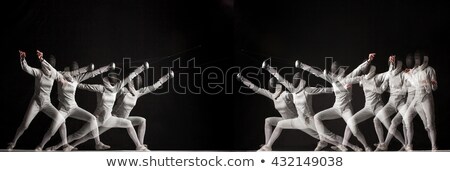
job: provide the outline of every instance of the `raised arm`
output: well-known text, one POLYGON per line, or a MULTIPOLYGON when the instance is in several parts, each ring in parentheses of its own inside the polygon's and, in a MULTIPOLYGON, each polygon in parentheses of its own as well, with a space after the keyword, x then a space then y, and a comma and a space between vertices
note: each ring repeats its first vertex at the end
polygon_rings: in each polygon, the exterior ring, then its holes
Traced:
POLYGON ((84 90, 85 90, 93 92, 97 92, 101 93, 105 91, 105 87, 103 85, 97 84, 85 84, 81 83, 79 84, 78 84, 77 88, 84 90))
POLYGON ((325 80, 330 83, 333 83, 333 78, 325 72, 320 71, 306 64, 302 63, 297 60, 295 63, 295 67, 300 68, 305 71, 309 72, 317 77, 319 77, 325 80))
POLYGON ((174 73, 171 69, 170 72, 162 77, 155 83, 153 85, 142 88, 137 91, 139 92, 141 96, 149 93, 154 91, 159 88, 163 84, 169 80, 169 79, 174 77, 174 73))
POLYGON ((51 76, 54 76, 56 80, 60 82, 64 82, 66 81, 62 74, 61 74, 50 64, 43 58, 43 53, 41 51, 37 50, 37 55, 39 59, 41 62, 42 67, 46 69, 42 69, 44 70, 48 70, 49 71, 51 76))
POLYGON ((269 91, 265 89, 260 88, 255 85, 245 78, 239 73, 237 76, 238 81, 239 80, 245 85, 251 89, 256 93, 260 94, 269 98, 272 99, 272 93, 269 91))
POLYGON ((39 75, 42 72, 39 69, 31 67, 28 65, 25 59, 26 57, 26 53, 22 51, 19 50, 20 61, 22 70, 23 70, 27 73, 35 77, 39 75))
POLYGON ((98 75, 108 71, 111 69, 115 69, 115 63, 111 63, 110 65, 104 66, 100 68, 90 72, 86 72, 76 76, 73 77, 79 82, 81 82, 86 80, 90 78, 92 78, 98 75))
POLYGON ((278 81, 280 83, 284 86, 292 93, 296 92, 296 88, 289 82, 282 77, 274 68, 267 64, 265 63, 267 62, 263 62, 262 68, 267 69, 269 73, 275 77, 278 81))
POLYGON ((350 73, 345 77, 347 78, 351 78, 361 75, 362 71, 368 67, 373 59, 375 58, 376 53, 370 53, 367 60, 365 61, 356 68, 350 73))
POLYGON ((118 88, 117 92, 118 91, 122 88, 135 77, 140 74, 140 73, 144 71, 144 69, 148 69, 149 67, 148 61, 147 63, 146 61, 143 65, 137 68, 132 72, 122 81, 118 84, 116 85, 118 85, 117 90, 118 88))

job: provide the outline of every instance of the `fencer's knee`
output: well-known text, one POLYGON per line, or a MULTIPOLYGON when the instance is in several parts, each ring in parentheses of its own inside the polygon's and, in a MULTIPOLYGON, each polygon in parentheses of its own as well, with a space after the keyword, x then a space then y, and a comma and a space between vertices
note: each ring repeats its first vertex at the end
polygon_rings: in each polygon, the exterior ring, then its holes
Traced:
POLYGON ((347 126, 351 129, 355 126, 356 126, 356 121, 353 119, 349 119, 347 122, 347 126))
POLYGON ((145 118, 141 118, 139 121, 139 122, 141 125, 146 124, 146 119, 145 118))
POLYGON ((351 119, 349 121, 348 119, 347 125, 353 134, 354 133, 357 131, 357 125, 355 120, 351 119))
POLYGON ((27 130, 30 124, 28 123, 24 123, 26 122, 22 123, 21 124, 19 128, 21 128, 23 130, 27 130))
POLYGON ((373 123, 376 125, 380 123, 380 121, 376 116, 373 120, 373 123))
POLYGON ((314 117, 314 121, 321 121, 321 119, 319 115, 315 115, 314 117))
POLYGON ((408 127, 412 125, 413 119, 409 117, 405 117, 407 118, 404 118, 403 123, 404 125, 408 126, 408 127))
POLYGON ((132 122, 130 120, 126 120, 125 122, 124 120, 124 124, 125 124, 127 128, 133 128, 132 122))
POLYGON ((97 127, 97 121, 95 117, 90 118, 88 120, 88 124, 89 122, 90 126, 95 127, 97 127))
POLYGON ((65 124, 65 120, 62 116, 58 115, 55 119, 54 121, 57 126, 59 126, 63 124, 64 122, 65 124))
POLYGON ((266 118, 265 120, 265 124, 266 126, 270 126, 271 124, 271 119, 270 118, 266 118))
POLYGON ((274 130, 274 131, 281 130, 282 130, 282 127, 278 126, 280 125, 277 125, 274 130))

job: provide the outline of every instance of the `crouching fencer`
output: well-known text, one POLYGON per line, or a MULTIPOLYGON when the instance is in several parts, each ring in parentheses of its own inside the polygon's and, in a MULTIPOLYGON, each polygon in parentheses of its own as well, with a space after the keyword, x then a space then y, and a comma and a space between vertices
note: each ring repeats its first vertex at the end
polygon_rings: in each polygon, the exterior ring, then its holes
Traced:
MULTIPOLYGON (((102 128, 126 128, 129 135, 135 144, 136 150, 145 151, 149 150, 140 142, 138 138, 135 130, 130 120, 117 117, 112 115, 112 111, 116 98, 117 93, 128 83, 135 77, 145 69, 148 69, 149 67, 148 63, 145 64, 139 67, 128 75, 123 81, 119 80, 113 73, 108 73, 108 76, 103 77, 103 85, 95 84, 79 84, 77 88, 90 91, 97 93, 97 107, 94 114, 97 118, 98 125, 100 128, 99 130, 103 130, 102 128)), ((84 127, 73 134, 78 135, 82 135, 79 133, 87 133, 88 127, 84 127)), ((76 146, 81 143, 82 140, 79 139, 71 145, 76 146)), ((68 142, 72 142, 74 140, 68 140, 68 142)), ((75 138, 70 136, 67 138, 75 138)))
POLYGON ((43 53, 37 50, 37 55, 42 64, 41 69, 33 68, 28 65, 25 59, 26 57, 26 53, 19 50, 20 60, 22 69, 27 73, 35 77, 35 86, 34 93, 27 110, 21 123, 15 134, 13 141, 9 143, 7 149, 9 150, 13 150, 18 140, 24 132, 29 126, 31 122, 36 116, 39 112, 43 112, 47 115, 53 120, 48 131, 45 134, 43 138, 41 143, 36 147, 35 151, 41 151, 44 146, 57 131, 61 124, 65 122, 64 118, 52 104, 51 105, 50 95, 54 81, 58 76, 56 71, 51 69, 57 61, 53 58, 49 59, 50 63, 46 61, 43 57, 43 53))
MULTIPOLYGON (((144 144, 144 140, 146 129, 146 119, 142 117, 138 116, 130 116, 130 114, 137 102, 138 98, 154 91, 160 87, 171 78, 175 77, 173 71, 170 71, 169 73, 160 78, 157 82, 152 85, 143 88, 143 81, 141 76, 137 75, 132 81, 128 83, 127 87, 123 87, 117 94, 116 102, 113 108, 112 115, 115 117, 123 118, 131 121, 133 126, 138 126, 138 130, 137 135, 139 139, 140 144, 146 147, 148 145, 144 144)), ((83 143, 88 140, 94 137, 91 135, 87 135, 75 143, 77 144, 73 146, 83 143)), ((99 132, 100 134, 104 133, 112 127, 107 127, 101 126, 99 132)))
MULTIPOLYGON (((254 91, 254 92, 264 96, 272 100, 274 104, 276 110, 280 113, 281 117, 269 117, 265 119, 265 144, 267 144, 272 134, 272 128, 276 126, 278 122, 284 119, 292 119, 297 117, 296 109, 293 103, 293 96, 287 91, 283 90, 283 86, 279 83, 275 77, 272 77, 269 81, 269 86, 271 91, 259 87, 255 85, 248 80, 239 73, 236 78, 241 81, 245 85, 254 91)), ((262 146, 259 151, 270 151, 270 148, 266 146, 262 146)))
MULTIPOLYGON (((399 112, 405 104, 406 90, 406 86, 404 76, 402 72, 402 61, 398 61, 395 65, 395 56, 389 57, 389 74, 387 75, 387 79, 390 96, 386 104, 376 115, 374 119, 374 124, 377 136, 378 136, 379 142, 377 145, 376 151, 387 150, 387 147, 385 143, 385 139, 383 126, 388 130, 391 124, 391 120, 390 117, 395 114, 399 112)), ((393 135, 404 145, 405 145, 404 139, 399 131, 395 130, 396 131, 392 131, 393 135)))
MULTIPOLYGON (((59 111, 65 118, 69 117, 80 120, 86 121, 88 125, 84 125, 85 129, 81 129, 81 131, 85 131, 84 133, 80 133, 74 134, 69 136, 68 140, 77 140, 92 131, 93 135, 95 135, 95 140, 96 146, 94 147, 98 150, 104 149, 108 149, 110 147, 102 143, 98 137, 99 133, 98 130, 97 121, 94 115, 83 109, 78 106, 75 100, 76 89, 79 83, 115 68, 115 64, 113 62, 111 65, 105 66, 95 70, 93 64, 90 65, 90 69, 91 71, 83 73, 66 72, 58 75, 62 75, 58 81, 58 93, 59 107, 59 111)), ((54 146, 48 147, 47 150, 52 151, 57 150, 62 146, 66 147, 62 150, 69 151, 74 148, 70 145, 64 146, 64 141, 59 144, 54 146)), ((79 71, 77 63, 73 61, 71 71, 79 71)), ((65 123, 61 125, 60 130, 61 133, 66 133, 66 127, 65 123)))
MULTIPOLYGON (((434 91, 438 88, 436 74, 434 68, 428 65, 429 57, 424 55, 422 65, 418 67, 417 71, 411 75, 409 79, 411 83, 415 86, 415 96, 413 100, 407 110, 405 116, 405 121, 407 132, 407 140, 408 138, 406 149, 408 151, 412 151, 413 147, 412 142, 414 132, 413 130, 412 123, 414 118, 418 113, 421 118, 429 137, 431 143, 432 151, 437 151, 436 136, 435 122, 434 105, 434 101, 432 91, 434 91)), ((415 55, 415 59, 418 63, 422 58, 420 54, 416 53, 415 55)))
POLYGON ((339 148, 344 149, 342 144, 342 138, 332 133, 328 134, 333 138, 327 141, 320 141, 319 135, 315 126, 313 119, 314 112, 312 106, 312 96, 314 95, 326 93, 333 93, 332 87, 326 88, 306 87, 306 81, 302 79, 302 76, 300 72, 295 73, 291 83, 286 80, 273 68, 268 65, 264 62, 262 67, 268 70, 284 87, 290 91, 293 96, 293 101, 295 105, 298 117, 290 119, 284 119, 278 122, 268 142, 262 148, 262 150, 270 150, 273 144, 279 136, 283 129, 296 129, 300 130, 313 137, 319 140, 315 151, 319 151, 328 145, 327 142, 329 142, 339 148))
POLYGON ((366 68, 365 75, 355 77, 355 81, 359 81, 359 85, 363 88, 363 90, 365 97, 365 103, 364 107, 352 116, 347 122, 347 126, 345 130, 344 139, 344 143, 348 143, 352 133, 365 147, 371 147, 367 143, 364 136, 357 126, 360 123, 374 116, 383 108, 384 104, 381 97, 382 94, 385 90, 387 86, 386 81, 385 83, 387 72, 376 74, 376 67, 372 65, 367 70, 366 68))
MULTIPOLYGON (((343 118, 346 123, 350 120, 353 115, 353 110, 351 102, 352 98, 352 84, 360 82, 354 78, 360 75, 364 69, 368 67, 375 56, 375 53, 371 53, 365 61, 356 68, 349 74, 345 76, 345 72, 338 66, 337 62, 333 62, 330 73, 326 71, 322 72, 311 67, 305 64, 301 63, 299 67, 306 71, 310 72, 318 77, 322 78, 328 82, 332 84, 333 90, 335 94, 335 101, 334 106, 330 108, 317 113, 314 117, 315 124, 320 135, 321 140, 325 140, 324 137, 331 137, 326 133, 327 129, 322 122, 325 120, 330 120, 339 118, 343 118)), ((362 151, 361 148, 355 146, 351 146, 347 143, 343 142, 343 145, 348 146, 356 151, 362 151)), ((365 144, 365 151, 371 151, 371 148, 365 144)), ((352 133, 357 133, 357 131, 352 131, 352 133)), ((357 127, 353 127, 349 129, 354 129, 357 127)))

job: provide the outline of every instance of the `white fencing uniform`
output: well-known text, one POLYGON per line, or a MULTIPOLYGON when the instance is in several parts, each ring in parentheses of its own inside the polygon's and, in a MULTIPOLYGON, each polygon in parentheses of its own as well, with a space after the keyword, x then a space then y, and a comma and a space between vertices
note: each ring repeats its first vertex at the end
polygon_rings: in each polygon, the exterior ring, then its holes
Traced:
MULTIPOLYGON (((138 149, 142 148, 142 144, 138 140, 136 132, 132 125, 130 120, 125 119, 116 117, 111 114, 116 97, 116 94, 128 83, 135 77, 144 70, 144 65, 138 68, 122 81, 112 86, 107 79, 103 79, 105 85, 89 84, 79 84, 78 88, 85 90, 91 91, 97 93, 97 107, 94 114, 97 118, 99 128, 99 132, 108 128, 127 128, 128 133, 138 149)), ((74 134, 83 135, 79 133, 87 133, 90 128, 83 128, 79 130, 74 134)), ((82 138, 73 143, 73 146, 76 146, 81 143, 84 142, 82 138)), ((87 135, 84 137, 92 137, 92 135, 87 135)))
POLYGON ((432 91, 435 91, 437 88, 437 80, 435 70, 424 62, 419 68, 412 76, 411 78, 407 78, 411 81, 412 85, 416 86, 415 92, 415 96, 408 109, 406 112, 404 120, 405 120, 406 127, 408 136, 407 137, 408 141, 407 150, 412 150, 413 129, 412 125, 413 119, 418 113, 421 118, 430 139, 433 152, 434 151, 437 150, 436 139, 435 119, 434 108, 434 101, 432 91))
POLYGON ((277 87, 275 93, 271 93, 270 91, 256 86, 245 78, 241 77, 240 79, 243 83, 245 85, 251 89, 255 92, 261 95, 265 96, 273 101, 276 110, 280 113, 281 117, 269 117, 265 119, 265 142, 266 144, 269 140, 272 133, 272 127, 277 126, 278 122, 284 119, 292 119, 297 117, 299 115, 297 115, 295 106, 293 102, 293 95, 286 91, 282 91, 281 86, 277 84, 277 87))
POLYGON ((369 147, 366 141, 364 136, 358 128, 357 125, 362 122, 370 118, 375 116, 381 109, 384 105, 381 96, 385 89, 387 84, 383 84, 386 79, 387 72, 375 75, 375 67, 373 66, 368 74, 363 76, 359 76, 355 78, 363 88, 364 93, 365 97, 365 104, 363 108, 352 116, 347 122, 347 126, 345 131, 344 140, 344 146, 350 138, 352 133, 365 147, 369 147))
MULTIPOLYGON (((281 76, 275 69, 269 67, 268 69, 271 74, 284 86, 290 91, 293 96, 294 100, 293 101, 295 105, 297 111, 298 117, 290 119, 284 119, 278 122, 269 140, 266 144, 267 148, 271 149, 272 146, 281 133, 282 129, 297 129, 302 131, 316 139, 320 140, 319 135, 315 126, 313 119, 314 112, 312 106, 312 96, 314 95, 326 93, 333 93, 332 87, 325 88, 305 87, 305 81, 301 78, 300 84, 296 87, 295 87, 281 76)), ((342 138, 334 134, 327 130, 326 132, 333 138, 326 141, 329 142, 336 146, 340 146, 342 142, 342 138)), ((319 143, 316 150, 322 149, 327 143, 319 143)))
MULTIPOLYGON (((76 89, 79 83, 103 73, 108 71, 110 68, 110 66, 105 66, 90 72, 80 73, 80 70, 73 71, 69 73, 64 71, 63 74, 62 79, 58 80, 58 97, 59 103, 59 111, 65 118, 69 117, 88 122, 82 127, 81 131, 86 131, 82 133, 76 133, 70 136, 66 139, 69 141, 63 141, 57 145, 47 148, 50 150, 55 150, 64 145, 80 138, 92 131, 92 132, 95 137, 96 145, 101 144, 101 143, 98 137, 98 130, 97 121, 94 115, 83 109, 78 106, 75 100, 76 89)), ((65 124, 62 124, 60 130, 63 134, 66 127, 65 124)))
POLYGON ((27 65, 25 58, 21 58, 21 66, 24 71, 29 74, 35 77, 35 88, 34 93, 27 110, 22 121, 18 129, 12 142, 9 144, 8 149, 10 150, 14 148, 17 141, 24 132, 29 126, 31 122, 39 112, 43 112, 51 118, 54 119, 53 120, 49 129, 45 134, 41 143, 37 146, 36 150, 40 151, 50 139, 57 131, 61 124, 64 123, 64 118, 52 104, 51 105, 50 95, 54 81, 58 77, 56 69, 55 71, 48 62, 44 60, 41 61, 42 69, 33 68, 27 65))
MULTIPOLYGON (((403 74, 405 77, 406 81, 402 84, 406 84, 407 94, 406 102, 405 105, 401 106, 399 111, 392 120, 385 140, 383 150, 387 150, 394 133, 396 132, 398 125, 404 121, 405 115, 407 110, 415 96, 415 88, 408 79, 406 79, 407 77, 411 77, 410 75, 416 71, 415 69, 411 69, 409 73, 404 72, 403 74)), ((406 145, 408 144, 406 124, 404 124, 403 127, 404 138, 405 144, 406 145)), ((404 148, 403 146, 402 149, 404 148)))
POLYGON ((352 71, 351 73, 344 77, 340 77, 332 74, 323 73, 311 67, 304 64, 302 65, 302 69, 324 79, 332 84, 335 95, 335 101, 334 106, 330 108, 317 113, 314 117, 315 124, 322 140, 325 140, 325 138, 330 139, 332 136, 326 133, 327 130, 323 123, 323 120, 330 120, 334 119, 343 118, 346 123, 352 117, 353 113, 353 109, 351 104, 352 96, 352 85, 360 81, 354 78, 361 74, 363 69, 367 68, 370 62, 371 61, 365 61, 352 71))
MULTIPOLYGON (((146 119, 142 117, 138 116, 129 116, 132 110, 136 104, 137 100, 142 96, 152 92, 159 88, 163 83, 167 82, 170 76, 170 73, 161 78, 158 82, 150 86, 144 87, 135 91, 133 82, 129 82, 129 87, 123 87, 118 93, 116 98, 116 102, 113 108, 112 113, 113 117, 117 117, 126 119, 130 121, 133 126, 138 126, 138 130, 137 134, 140 142, 143 146, 144 142, 144 139, 146 127, 146 119)), ((78 144, 84 143, 86 140, 92 139, 92 135, 88 135, 78 141, 78 144)), ((102 127, 100 131, 100 135, 110 129, 110 127, 102 127)))
MULTIPOLYGON (((405 104, 407 88, 406 87, 404 75, 401 71, 402 64, 399 60, 395 69, 393 63, 390 64, 390 69, 387 78, 390 94, 389 100, 386 104, 376 115, 374 119, 374 124, 375 128, 379 141, 377 148, 377 150, 386 150, 384 131, 383 130, 383 126, 388 130, 391 124, 391 120, 390 117, 400 111, 405 104)), ((405 144, 404 139, 399 131, 395 130, 393 134, 403 145, 405 144)))

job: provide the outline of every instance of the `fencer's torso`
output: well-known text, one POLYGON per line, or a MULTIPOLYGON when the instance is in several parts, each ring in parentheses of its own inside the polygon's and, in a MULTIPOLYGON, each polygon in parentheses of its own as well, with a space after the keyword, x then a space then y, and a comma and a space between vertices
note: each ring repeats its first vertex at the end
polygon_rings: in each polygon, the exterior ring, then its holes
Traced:
POLYGON ((312 96, 309 96, 306 92, 304 88, 302 91, 295 93, 293 93, 294 100, 293 101, 297 110, 297 114, 300 115, 310 116, 314 115, 314 113, 312 107, 312 96))
POLYGON ((75 96, 76 90, 78 83, 79 82, 75 81, 70 82, 65 80, 61 82, 58 82, 58 99, 60 103, 60 108, 62 108, 66 110, 70 110, 70 109, 78 106, 75 100, 75 96))
POLYGON ((384 104, 382 100, 381 93, 375 91, 379 89, 380 89, 382 83, 383 83, 385 75, 384 73, 373 76, 372 78, 368 79, 367 80, 365 76, 361 77, 360 85, 362 86, 365 97, 365 108, 371 108, 373 111, 377 107, 384 104))
POLYGON ((284 91, 277 97, 276 98, 274 94, 272 94, 272 99, 274 103, 275 109, 277 109, 277 110, 284 119, 289 119, 294 118, 298 116, 296 113, 296 109, 290 94, 286 91, 284 91))
POLYGON ((389 104, 396 108, 398 108, 398 106, 404 103, 405 103, 406 90, 404 90, 404 86, 403 84, 405 80, 404 77, 403 73, 402 72, 395 75, 391 73, 389 75, 388 73, 389 77, 388 83, 390 92, 390 96, 387 104, 389 104))
POLYGON ((306 87, 300 91, 293 93, 293 97, 294 99, 293 101, 297 110, 297 114, 303 116, 313 116, 314 114, 312 103, 312 96, 315 95, 325 93, 331 93, 332 89, 328 87, 328 88, 327 88, 306 87))
POLYGON ((432 90, 434 90, 432 85, 431 84, 431 80, 435 80, 435 70, 431 67, 429 66, 424 69, 420 70, 421 69, 417 68, 412 71, 410 80, 409 80, 414 87, 415 89, 415 98, 421 101, 426 95, 428 95, 432 96, 432 90))
POLYGON ((351 102, 352 98, 352 87, 347 87, 345 82, 341 82, 337 81, 332 83, 333 90, 335 94, 335 102, 333 106, 341 110, 342 111, 347 108, 352 108, 351 102))
POLYGON ((35 88, 33 97, 37 100, 40 105, 41 105, 44 103, 50 103, 50 95, 53 85, 55 78, 56 80, 56 74, 52 72, 50 76, 45 75, 42 71, 36 78, 35 76, 35 88))
POLYGON ((113 109, 113 114, 116 116, 123 118, 128 118, 132 110, 136 104, 138 97, 139 99, 139 94, 136 90, 135 94, 133 94, 130 92, 129 92, 127 88, 122 88, 122 89, 118 94, 117 101, 116 99, 116 104, 113 109))

